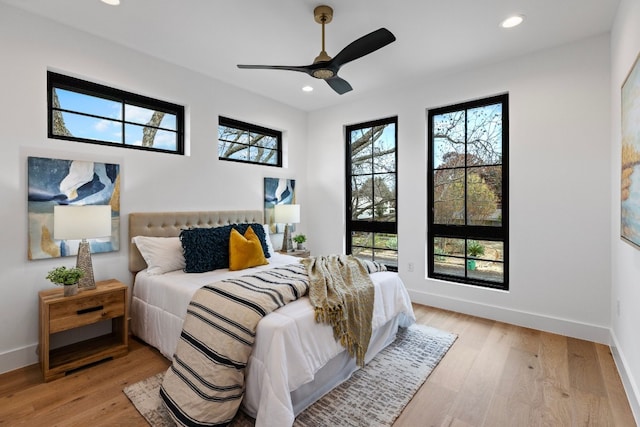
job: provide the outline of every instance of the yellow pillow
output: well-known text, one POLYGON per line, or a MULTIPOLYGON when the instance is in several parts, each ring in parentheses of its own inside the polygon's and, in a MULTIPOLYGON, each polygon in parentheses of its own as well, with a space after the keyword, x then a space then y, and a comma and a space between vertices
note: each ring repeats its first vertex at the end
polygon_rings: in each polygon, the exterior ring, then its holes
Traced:
POLYGON ((231 230, 229 245, 229 270, 240 270, 256 266, 268 264, 264 254, 260 240, 250 225, 245 232, 244 236, 239 233, 235 228, 231 230))

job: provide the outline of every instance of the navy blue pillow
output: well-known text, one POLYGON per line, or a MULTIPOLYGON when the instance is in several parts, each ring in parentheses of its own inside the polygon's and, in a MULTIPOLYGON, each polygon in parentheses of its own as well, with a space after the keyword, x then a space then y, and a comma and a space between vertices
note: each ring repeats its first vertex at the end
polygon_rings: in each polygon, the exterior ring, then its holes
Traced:
POLYGON ((236 228, 243 236, 249 226, 251 226, 261 242, 263 252, 266 258, 270 257, 266 240, 266 235, 262 225, 256 223, 248 224, 244 223, 211 228, 194 228, 182 230, 180 234, 180 239, 182 244, 185 261, 185 266, 184 271, 187 273, 198 273, 220 269, 229 268, 229 244, 231 229, 236 228))
POLYGON ((184 271, 187 273, 199 273, 229 267, 229 236, 232 227, 229 225, 224 226, 211 228, 195 228, 182 230, 180 234, 180 239, 182 244, 185 261, 185 266, 184 271))

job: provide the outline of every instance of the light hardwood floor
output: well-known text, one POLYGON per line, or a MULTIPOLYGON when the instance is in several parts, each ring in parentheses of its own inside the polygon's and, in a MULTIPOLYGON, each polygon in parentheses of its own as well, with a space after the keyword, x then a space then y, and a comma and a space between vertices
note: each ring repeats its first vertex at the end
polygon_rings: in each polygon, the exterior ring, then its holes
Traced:
MULTIPOLYGON (((418 322, 458 334, 458 339, 395 423, 393 427, 436 426, 468 427, 473 426, 499 427, 526 426, 610 426, 623 427, 636 425, 608 347, 593 343, 429 307, 414 305, 418 322)), ((81 370, 49 383, 43 383, 39 367, 35 365, 0 375, 0 426, 147 426, 122 391, 123 387, 165 370, 170 363, 153 349, 132 338, 129 355, 81 370)))

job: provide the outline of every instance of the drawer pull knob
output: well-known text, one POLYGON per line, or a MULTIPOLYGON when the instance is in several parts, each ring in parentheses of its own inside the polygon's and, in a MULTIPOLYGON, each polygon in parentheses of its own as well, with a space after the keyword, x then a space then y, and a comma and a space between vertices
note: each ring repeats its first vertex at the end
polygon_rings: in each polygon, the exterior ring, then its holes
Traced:
POLYGON ((92 312, 101 310, 103 309, 103 305, 99 305, 101 306, 92 307, 79 310, 77 310, 77 314, 80 315, 92 312))

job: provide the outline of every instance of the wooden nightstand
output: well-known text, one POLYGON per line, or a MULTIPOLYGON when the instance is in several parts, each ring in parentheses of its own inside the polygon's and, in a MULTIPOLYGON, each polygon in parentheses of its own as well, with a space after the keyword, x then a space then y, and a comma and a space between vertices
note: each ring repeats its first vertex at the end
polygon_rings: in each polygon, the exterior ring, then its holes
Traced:
POLYGON ((49 381, 64 376, 68 371, 109 358, 125 355, 128 351, 128 312, 127 304, 128 287, 115 279, 95 283, 96 289, 80 291, 76 296, 64 297, 62 288, 44 290, 39 292, 39 358, 44 380, 49 381), (112 323, 112 333, 51 350, 49 337, 53 334, 110 319, 112 323))
POLYGON ((310 250, 306 249, 299 250, 297 249, 289 252, 280 250, 279 252, 286 255, 288 255, 303 258, 309 257, 310 255, 310 250))

